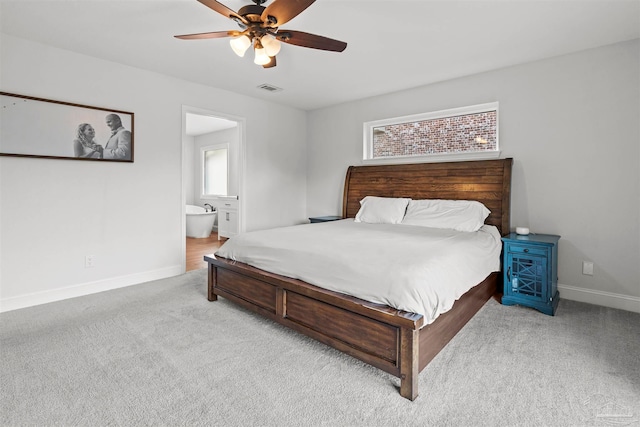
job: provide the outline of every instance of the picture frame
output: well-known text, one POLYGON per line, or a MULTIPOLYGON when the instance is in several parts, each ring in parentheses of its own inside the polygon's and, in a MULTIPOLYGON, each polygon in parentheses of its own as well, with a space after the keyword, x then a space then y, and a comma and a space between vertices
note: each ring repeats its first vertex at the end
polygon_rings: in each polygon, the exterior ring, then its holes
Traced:
POLYGON ((0 92, 0 156, 77 160, 109 162, 134 162, 134 113, 120 110, 103 108, 4 92, 0 92))

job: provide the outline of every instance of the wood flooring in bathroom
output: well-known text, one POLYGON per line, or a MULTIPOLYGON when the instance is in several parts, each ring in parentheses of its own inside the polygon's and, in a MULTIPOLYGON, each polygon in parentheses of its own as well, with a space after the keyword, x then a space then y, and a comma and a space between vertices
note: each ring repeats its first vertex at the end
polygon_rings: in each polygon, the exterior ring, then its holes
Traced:
POLYGON ((186 237, 186 271, 190 271, 196 269, 207 268, 207 264, 203 259, 204 255, 213 253, 223 244, 226 239, 218 240, 218 236, 216 232, 214 232, 207 238, 194 238, 186 237))

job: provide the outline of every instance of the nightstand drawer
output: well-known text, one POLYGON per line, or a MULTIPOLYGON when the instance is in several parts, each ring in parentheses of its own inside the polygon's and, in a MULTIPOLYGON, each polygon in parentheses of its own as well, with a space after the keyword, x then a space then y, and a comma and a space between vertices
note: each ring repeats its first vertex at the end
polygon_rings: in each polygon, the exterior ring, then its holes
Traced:
POLYGON ((524 254, 534 255, 541 256, 548 256, 548 249, 544 247, 537 247, 530 245, 522 245, 510 243, 509 247, 509 251, 513 253, 524 254))

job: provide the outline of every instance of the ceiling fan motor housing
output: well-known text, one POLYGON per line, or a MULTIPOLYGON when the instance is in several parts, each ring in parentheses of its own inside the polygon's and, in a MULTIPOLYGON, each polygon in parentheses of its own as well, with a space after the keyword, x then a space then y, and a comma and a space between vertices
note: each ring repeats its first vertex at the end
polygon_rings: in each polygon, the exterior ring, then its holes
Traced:
POLYGON ((254 22, 261 22, 261 15, 265 8, 266 7, 255 4, 257 5, 248 5, 243 7, 238 10, 238 14, 243 17, 248 21, 253 23, 254 22))

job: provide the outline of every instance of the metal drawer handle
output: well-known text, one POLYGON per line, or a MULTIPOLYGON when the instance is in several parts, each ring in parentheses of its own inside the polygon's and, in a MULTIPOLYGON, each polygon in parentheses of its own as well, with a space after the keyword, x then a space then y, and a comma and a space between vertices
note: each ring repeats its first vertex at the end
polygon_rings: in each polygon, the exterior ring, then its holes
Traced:
POLYGON ((526 247, 524 250, 525 253, 528 253, 529 251, 528 247, 527 249, 526 247))

